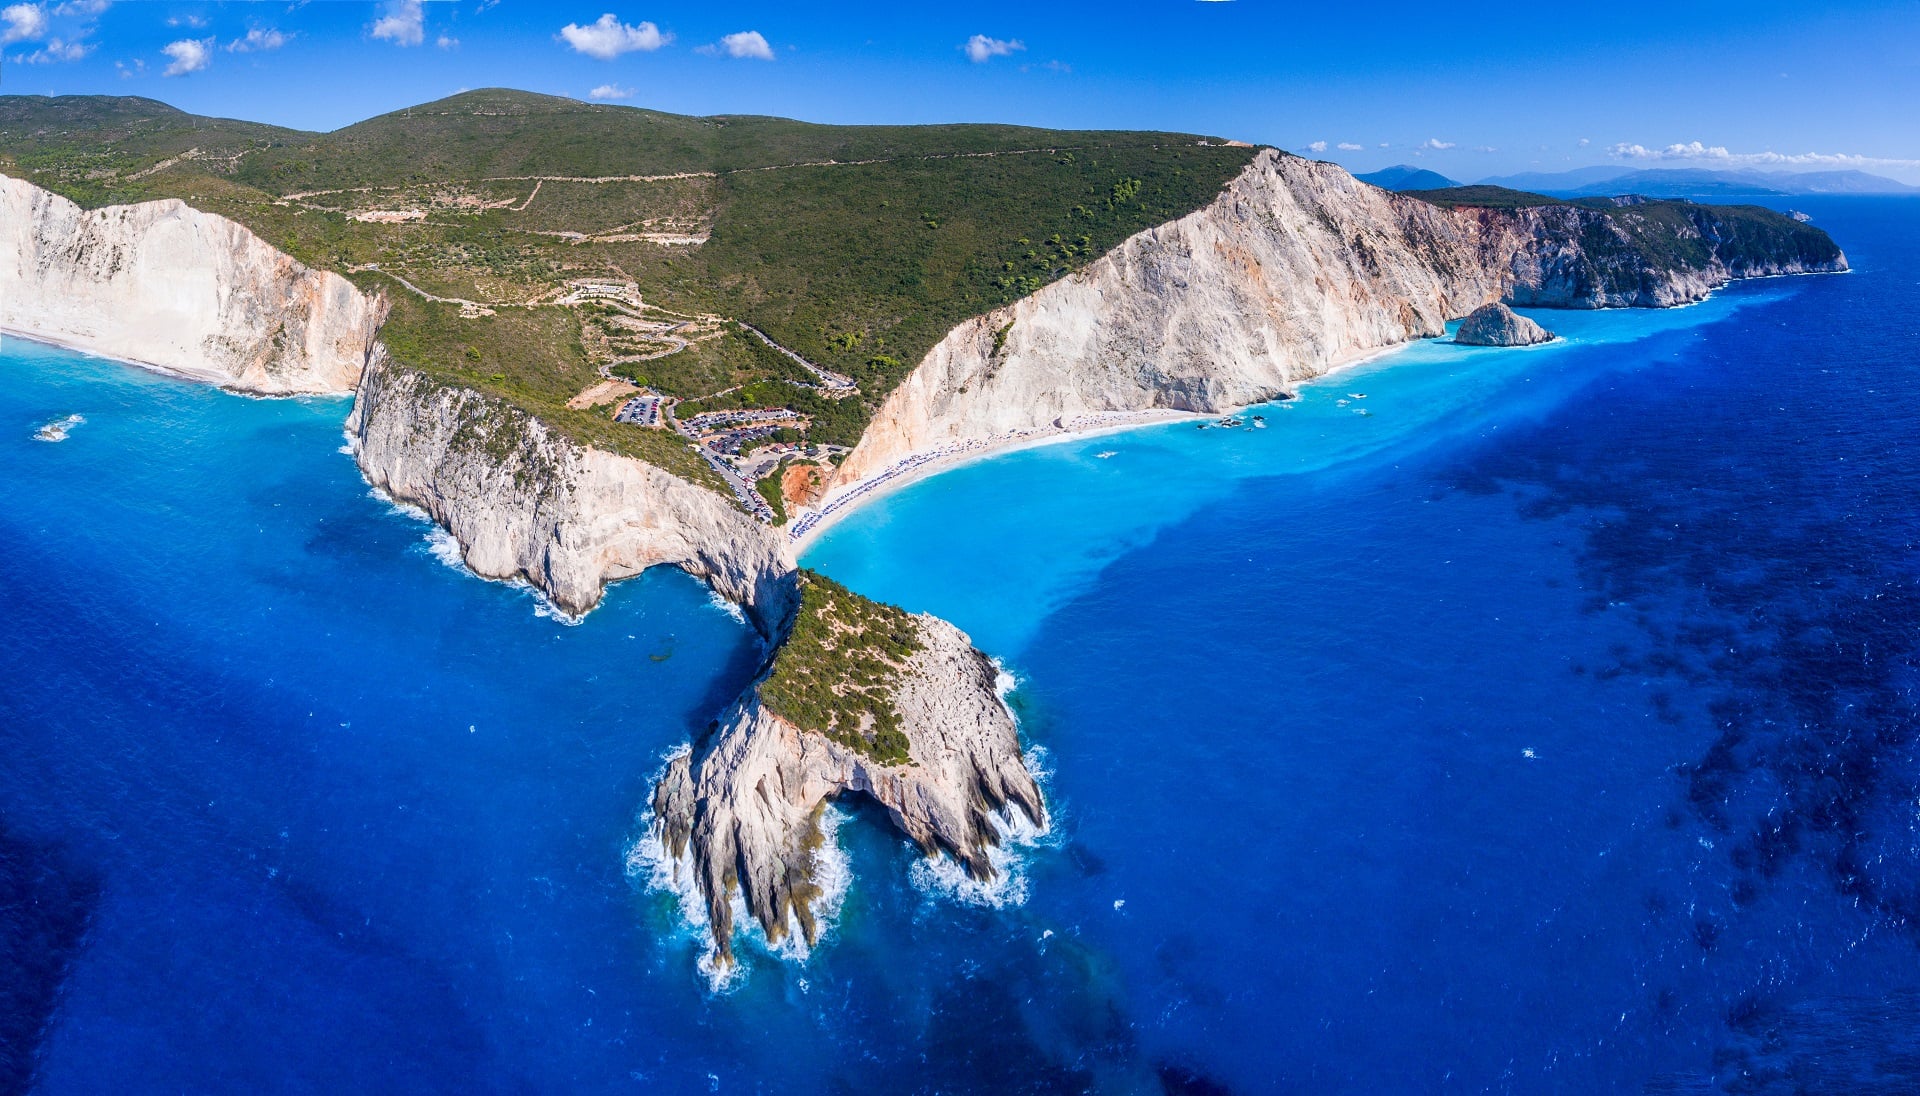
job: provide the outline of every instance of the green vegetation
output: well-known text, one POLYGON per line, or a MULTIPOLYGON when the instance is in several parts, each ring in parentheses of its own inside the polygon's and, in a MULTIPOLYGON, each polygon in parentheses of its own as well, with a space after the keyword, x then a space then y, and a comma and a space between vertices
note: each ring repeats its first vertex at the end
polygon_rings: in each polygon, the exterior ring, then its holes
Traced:
POLYGON ((779 463, 772 473, 755 484, 756 490, 773 511, 776 523, 783 524, 787 521, 784 494, 782 488, 782 475, 789 462, 785 461, 779 463))
MULTIPOLYGON (((523 409, 576 442, 639 459, 731 497, 718 475, 676 434, 615 423, 602 413, 567 408, 566 401, 598 379, 580 347, 577 317, 568 309, 504 310, 493 316, 462 318, 456 306, 427 302, 403 292, 393 297, 394 311, 382 333, 391 355, 438 383, 474 389, 523 409)), ((366 287, 380 275, 367 273, 355 276, 366 287)))
POLYGON ((1131 235, 1207 204, 1258 150, 1171 133, 1044 130, 988 125, 842 127, 747 115, 696 118, 511 91, 483 89, 320 134, 189 115, 147 98, 0 96, 0 169, 92 206, 172 196, 238 221, 307 264, 348 273, 397 303, 383 336, 398 362, 502 396, 582 440, 655 454, 678 473, 704 466, 681 441, 564 409, 602 365, 689 403, 686 413, 726 406, 783 405, 810 418, 808 441, 853 445, 882 399, 952 326, 1070 274, 1131 235), (631 329, 608 305, 556 306, 569 282, 588 279, 636 283, 647 307, 626 316, 659 324, 701 321, 684 351, 650 358, 670 344, 631 329), (857 395, 829 400, 810 373, 728 322, 748 321, 809 360, 857 381, 857 395), (387 273, 433 294, 494 310, 488 317, 421 300, 387 273), (425 212, 423 219, 374 223, 355 218, 379 211, 425 212))
POLYGON ((817 732, 882 764, 897 765, 911 762, 909 746, 894 699, 903 665, 922 648, 917 624, 910 615, 897 607, 872 601, 817 573, 802 569, 798 574, 801 599, 794 625, 759 690, 761 701, 770 711, 798 727, 817 732))
POLYGON ((1734 270, 1798 260, 1809 267, 1832 261, 1839 251, 1827 232, 1757 205, 1702 205, 1684 200, 1657 200, 1638 197, 1563 199, 1493 186, 1467 186, 1407 193, 1411 196, 1447 208, 1539 209, 1552 208, 1579 211, 1582 252, 1595 264, 1593 275, 1617 291, 1631 290, 1644 271, 1701 271, 1720 263, 1734 270))

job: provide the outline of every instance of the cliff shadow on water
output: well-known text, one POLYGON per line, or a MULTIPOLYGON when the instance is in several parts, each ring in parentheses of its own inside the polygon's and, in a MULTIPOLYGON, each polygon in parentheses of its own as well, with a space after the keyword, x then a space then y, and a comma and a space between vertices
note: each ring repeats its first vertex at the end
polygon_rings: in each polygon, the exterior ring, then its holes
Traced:
POLYGON ((1667 826, 1676 841, 1695 833, 1727 879, 1692 906, 1688 932, 1707 966, 1730 949, 1774 949, 1771 973, 1723 985, 1714 1091, 1911 1091, 1911 978, 1845 965, 1845 934, 1885 952, 1920 951, 1920 883, 1913 804, 1920 796, 1920 548, 1911 520, 1920 496, 1908 451, 1920 424, 1910 318, 1920 299, 1911 278, 1920 242, 1901 203, 1834 202, 1830 221, 1858 227, 1860 274, 1799 284, 1745 324, 1724 324, 1662 366, 1662 384, 1623 385, 1605 394, 1602 413, 1565 414, 1458 461, 1448 473, 1456 490, 1511 495, 1522 519, 1578 528, 1574 551, 1589 616, 1631 622, 1641 642, 1617 646, 1606 664, 1572 666, 1571 673, 1643 678, 1655 684, 1656 715, 1679 741, 1698 743, 1693 757, 1674 768, 1667 826))
POLYGON ((0 815, 0 1092, 26 1092, 32 1088, 38 1068, 41 1043, 59 1006, 67 973, 83 946, 101 896, 102 880, 60 844, 35 841, 14 832, 4 815, 0 815))

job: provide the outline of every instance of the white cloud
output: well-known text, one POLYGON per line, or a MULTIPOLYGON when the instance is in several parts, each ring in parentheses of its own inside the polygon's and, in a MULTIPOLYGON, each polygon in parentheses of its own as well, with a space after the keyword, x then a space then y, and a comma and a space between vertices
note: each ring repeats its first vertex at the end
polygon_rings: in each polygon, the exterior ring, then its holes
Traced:
POLYGON ((1325 140, 1316 140, 1306 146, 1309 150, 1315 153, 1322 153, 1326 151, 1329 146, 1325 140))
POLYGON ((663 34, 653 22, 643 21, 635 25, 622 24, 612 13, 607 13, 594 23, 584 26, 571 23, 561 29, 558 36, 577 52, 602 60, 611 60, 625 53, 637 51, 654 51, 671 42, 672 34, 663 34))
POLYGON ((144 74, 146 66, 143 60, 136 59, 129 64, 121 61, 114 62, 114 66, 122 79, 128 79, 144 74))
POLYGON ((1457 146, 1454 142, 1442 141, 1436 138, 1430 138, 1418 147, 1424 150, 1437 151, 1451 150, 1457 146))
POLYGON ((94 45, 80 41, 64 40, 58 37, 49 39, 43 47, 28 54, 12 56, 11 60, 21 64, 42 64, 75 61, 82 59, 94 51, 94 45))
POLYGON ((207 24, 207 19, 202 15, 196 13, 182 16, 171 16, 166 19, 166 25, 170 27, 179 27, 184 26, 194 29, 204 28, 207 24))
POLYGON ((95 18, 104 13, 111 5, 111 0, 68 0, 54 8, 54 14, 63 17, 75 17, 85 19, 95 18))
POLYGON ((390 41, 399 46, 408 47, 421 45, 424 40, 424 13, 421 0, 388 0, 384 15, 373 23, 369 30, 371 37, 390 41))
POLYGON ((293 36, 271 28, 254 27, 243 37, 230 42, 225 48, 230 52, 248 53, 276 50, 284 46, 293 36))
POLYGON ((1580 138, 1577 143, 1579 147, 1583 148, 1587 147, 1591 144, 1591 140, 1588 138, 1580 138))
POLYGON ((961 47, 971 62, 978 64, 985 62, 996 56, 1007 56, 1017 51, 1026 50, 1024 43, 1018 39, 1002 40, 976 33, 961 47))
POLYGON ((0 23, 5 23, 5 29, 0 31, 0 45, 40 38, 47 30, 47 17, 44 9, 40 4, 18 3, 0 9, 0 23))
POLYGON ((735 59, 757 59, 769 61, 775 60, 774 51, 763 35, 756 31, 744 31, 726 35, 714 46, 702 47, 702 51, 711 55, 725 54, 735 59))
POLYGON ((1485 145, 1473 147, 1472 151, 1479 153, 1493 153, 1499 151, 1495 146, 1485 145))
POLYGON ((460 44, 460 40, 445 33, 440 33, 436 39, 435 43, 437 48, 445 50, 457 48, 460 44))
POLYGON ((1621 143, 1611 146, 1608 151, 1616 159, 1708 163, 1729 166, 1776 167, 1820 167, 1842 169, 1888 168, 1905 169, 1920 168, 1920 159, 1883 158, 1854 154, 1812 152, 1797 154, 1785 154, 1771 151, 1752 153, 1736 153, 1723 146, 1708 146, 1698 140, 1652 148, 1639 144, 1621 143))
POLYGON ((620 100, 632 97, 635 93, 634 89, 610 83, 595 87, 589 93, 590 98, 603 101, 610 100, 620 100))
POLYGON ((1363 149, 1363 146, 1357 143, 1349 142, 1339 142, 1336 147, 1342 151, 1359 151, 1363 149))
POLYGON ((170 58, 171 62, 163 72, 163 76, 177 76, 205 70, 209 67, 213 58, 213 38, 179 40, 164 46, 161 52, 170 58))

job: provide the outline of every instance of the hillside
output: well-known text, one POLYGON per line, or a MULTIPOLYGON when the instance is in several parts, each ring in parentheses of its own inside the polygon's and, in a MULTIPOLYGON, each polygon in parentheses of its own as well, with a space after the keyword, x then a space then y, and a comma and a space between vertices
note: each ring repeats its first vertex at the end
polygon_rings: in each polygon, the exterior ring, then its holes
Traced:
POLYGON ((780 441, 841 449, 855 442, 877 403, 954 323, 1037 290, 1142 230, 1204 206, 1256 151, 1188 134, 1053 131, 994 125, 843 127, 751 116, 699 118, 501 90, 483 89, 318 134, 188 115, 147 99, 0 97, 0 168, 91 207, 173 196, 240 222, 308 264, 342 272, 395 302, 383 338, 399 362, 513 400, 573 436, 695 475, 705 470, 686 438, 612 422, 613 406, 638 393, 664 397, 671 422, 742 407, 787 409, 788 419, 740 423, 719 449, 780 441))
POLYGON ((1577 240, 1596 270, 1637 279, 1646 271, 1682 273, 1724 268, 1738 273, 1785 262, 1809 269, 1823 269, 1839 252, 1830 236, 1822 230, 1758 205, 1705 205, 1686 200, 1659 200, 1633 196, 1566 199, 1487 185, 1476 185, 1407 194, 1445 209, 1519 211, 1534 217, 1560 216, 1565 226, 1557 231, 1577 240))
MULTIPOLYGON (((481 90, 390 113, 324 135, 187 114, 151 100, 120 97, 0 97, 0 170, 93 207, 171 197, 238 222, 306 265, 343 274, 393 306, 380 336, 396 365, 441 387, 471 389, 530 414, 567 439, 644 461, 722 493, 767 522, 785 512, 785 484, 827 483, 888 398, 931 349, 961 324, 1026 298, 1101 259, 1130 238, 1211 205, 1262 150, 1197 135, 1130 131, 1052 131, 1000 125, 828 126, 760 116, 689 117, 511 91, 481 90)), ((1520 225, 1536 210, 1569 206, 1563 199, 1481 185, 1412 191, 1430 204, 1513 215, 1489 240, 1519 231, 1585 245, 1617 268, 1604 281, 1739 268, 1743 253, 1784 249, 1813 263, 1825 236, 1757 208, 1717 215, 1712 248, 1699 244, 1704 206, 1580 202, 1577 217, 1520 225)), ((1338 177, 1300 185, 1350 187, 1351 178, 1325 164, 1338 177)), ((990 341, 996 355, 1011 333, 1003 327, 990 341)), ((1351 227, 1372 232, 1376 209, 1351 227)), ((1275 151, 1276 163, 1309 164, 1275 151)))

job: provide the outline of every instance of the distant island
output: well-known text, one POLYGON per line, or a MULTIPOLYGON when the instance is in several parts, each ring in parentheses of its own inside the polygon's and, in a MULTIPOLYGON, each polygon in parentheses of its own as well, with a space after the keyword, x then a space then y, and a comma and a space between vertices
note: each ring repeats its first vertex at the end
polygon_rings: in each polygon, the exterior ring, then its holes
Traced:
MULTIPOLYGON (((1474 185, 1538 193, 1559 198, 1611 197, 1624 195, 1712 202, 1753 202, 1800 196, 1852 195, 1920 196, 1920 188, 1858 170, 1836 170, 1809 172, 1677 168, 1641 169, 1624 166, 1596 166, 1559 172, 1533 172, 1483 179, 1474 185)), ((1430 170, 1403 164, 1356 175, 1359 180, 1397 193, 1457 188, 1465 184, 1430 170)))
POLYGON ((1394 191, 1434 190, 1460 186, 1459 182, 1437 172, 1403 164, 1368 173, 1355 174, 1355 178, 1375 186, 1394 191))
MULTIPOLYGON (((1767 209, 1619 196, 1574 198, 1404 174, 1414 192, 1394 194, 1325 163, 1207 135, 990 126, 834 127, 756 116, 691 117, 494 89, 466 93, 321 134, 187 114, 146 98, 0 96, 0 327, 243 391, 352 395, 346 426, 355 459, 371 484, 445 525, 478 575, 526 580, 570 615, 590 611, 608 583, 665 563, 688 570, 743 607, 768 644, 755 682, 670 764, 650 796, 651 821, 709 910, 717 964, 730 963, 734 896, 772 939, 816 932, 809 906, 819 810, 836 794, 870 794, 921 849, 990 876, 988 849, 1014 828, 1048 821, 990 659, 949 623, 874 602, 795 564, 806 538, 879 492, 950 462, 1050 437, 1259 404, 1371 352, 1428 337, 1484 306, 1663 307, 1696 301, 1733 279, 1847 269, 1826 232, 1767 209)), ((1504 308, 1486 314, 1489 339, 1534 339, 1504 308)))

